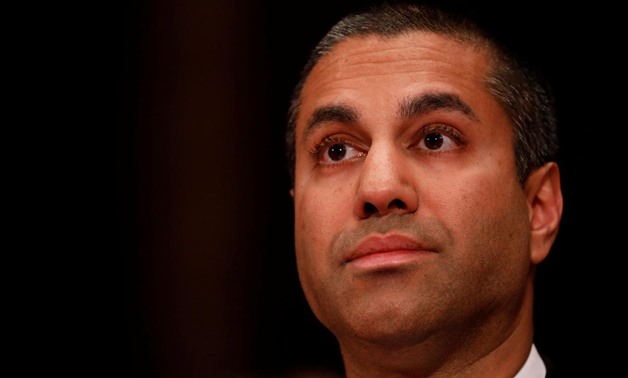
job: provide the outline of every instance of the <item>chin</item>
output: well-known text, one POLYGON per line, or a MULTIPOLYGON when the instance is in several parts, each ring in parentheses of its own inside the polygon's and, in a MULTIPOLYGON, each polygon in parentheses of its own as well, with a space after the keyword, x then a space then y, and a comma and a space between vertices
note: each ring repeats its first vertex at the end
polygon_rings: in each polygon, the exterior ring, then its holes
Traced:
POLYGON ((357 309, 345 315, 344 319, 331 326, 332 331, 339 336, 345 335, 350 338, 360 340, 366 343, 390 347, 402 347, 405 345, 413 344, 426 338, 429 333, 425 325, 425 319, 418 319, 419 311, 407 309, 403 310, 403 306, 395 305, 386 305, 374 303, 370 308, 357 309))

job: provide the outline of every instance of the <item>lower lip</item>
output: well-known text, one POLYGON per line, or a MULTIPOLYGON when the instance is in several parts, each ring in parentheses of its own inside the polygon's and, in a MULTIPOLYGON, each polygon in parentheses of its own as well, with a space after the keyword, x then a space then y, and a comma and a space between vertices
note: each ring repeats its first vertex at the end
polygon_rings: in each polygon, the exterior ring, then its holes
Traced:
POLYGON ((396 250, 390 251, 369 254, 350 261, 349 264, 354 268, 367 270, 393 268, 399 267, 407 264, 419 262, 425 259, 428 255, 433 254, 429 251, 403 250, 396 250))

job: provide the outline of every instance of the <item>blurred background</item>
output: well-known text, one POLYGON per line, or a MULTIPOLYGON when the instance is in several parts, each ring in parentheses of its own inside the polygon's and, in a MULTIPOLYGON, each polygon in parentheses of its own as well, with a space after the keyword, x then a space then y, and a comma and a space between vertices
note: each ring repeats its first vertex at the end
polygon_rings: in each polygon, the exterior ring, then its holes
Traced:
MULTIPOLYGON (((78 332, 59 331, 56 337, 71 343, 54 362, 66 372, 88 377, 331 377, 343 374, 339 350, 334 337, 313 317, 302 294, 296 273, 292 231, 292 206, 283 152, 283 131, 289 96, 310 49, 340 16, 368 5, 374 1, 261 2, 257 1, 158 0, 102 3, 83 13, 71 34, 82 37, 79 48, 89 52, 78 97, 87 115, 80 132, 82 157, 77 155, 82 196, 71 230, 78 252, 67 288, 72 310, 62 323, 78 332)), ((537 347, 565 371, 603 375, 616 369, 619 353, 609 340, 620 337, 621 271, 618 258, 627 251, 619 230, 626 199, 618 178, 624 172, 619 105, 612 88, 619 82, 611 69, 618 66, 617 24, 610 21, 617 10, 601 5, 550 7, 544 2, 513 2, 445 1, 446 6, 468 10, 529 60, 553 85, 558 104, 565 213, 555 249, 539 268, 536 304, 537 347)))

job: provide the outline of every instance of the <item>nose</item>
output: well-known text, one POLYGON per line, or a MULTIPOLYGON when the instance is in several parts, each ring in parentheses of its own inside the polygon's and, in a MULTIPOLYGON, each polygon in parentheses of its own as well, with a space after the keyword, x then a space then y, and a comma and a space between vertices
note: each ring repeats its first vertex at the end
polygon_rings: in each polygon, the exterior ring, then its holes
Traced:
POLYGON ((414 182, 410 156, 405 155, 394 146, 372 146, 362 164, 354 209, 355 213, 361 220, 375 216, 383 216, 394 213, 398 214, 415 213, 418 208, 418 197, 414 182))

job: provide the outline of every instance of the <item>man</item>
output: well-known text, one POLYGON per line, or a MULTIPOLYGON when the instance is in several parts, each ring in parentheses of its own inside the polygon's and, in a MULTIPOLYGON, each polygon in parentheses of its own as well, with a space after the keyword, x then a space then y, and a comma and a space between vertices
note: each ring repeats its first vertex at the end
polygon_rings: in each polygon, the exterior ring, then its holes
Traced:
POLYGON ((545 259, 557 235, 563 207, 558 164, 554 161, 558 146, 552 98, 542 85, 476 26, 431 8, 398 5, 381 7, 340 20, 316 46, 294 92, 287 133, 289 153, 293 168, 294 229, 298 272, 306 298, 316 316, 338 338, 347 377, 544 377, 549 370, 534 345, 533 300, 535 266, 545 259))

